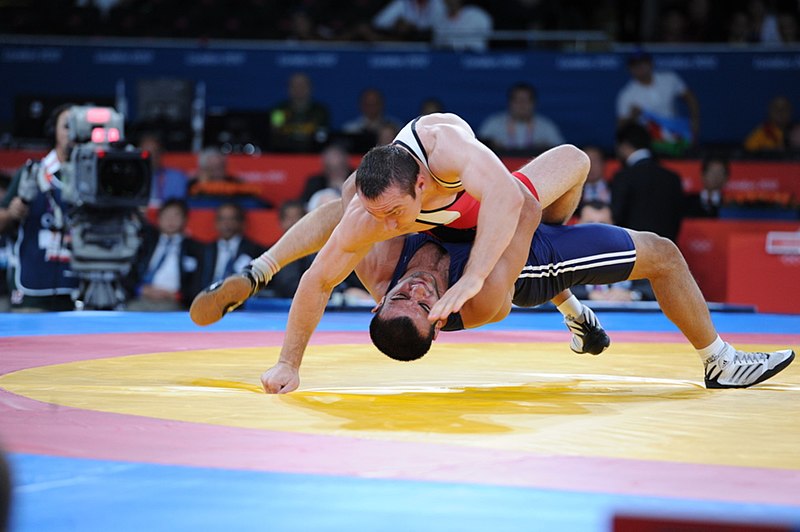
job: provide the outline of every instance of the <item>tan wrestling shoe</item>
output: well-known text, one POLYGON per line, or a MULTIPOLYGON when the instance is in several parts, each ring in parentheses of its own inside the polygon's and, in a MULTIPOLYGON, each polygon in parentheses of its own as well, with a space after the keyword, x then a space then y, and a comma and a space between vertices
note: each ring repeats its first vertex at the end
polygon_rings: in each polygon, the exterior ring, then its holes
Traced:
POLYGON ((214 283, 199 293, 194 299, 190 308, 190 316, 195 325, 206 326, 217 322, 226 314, 237 308, 262 288, 249 270, 238 274, 230 276, 214 283))

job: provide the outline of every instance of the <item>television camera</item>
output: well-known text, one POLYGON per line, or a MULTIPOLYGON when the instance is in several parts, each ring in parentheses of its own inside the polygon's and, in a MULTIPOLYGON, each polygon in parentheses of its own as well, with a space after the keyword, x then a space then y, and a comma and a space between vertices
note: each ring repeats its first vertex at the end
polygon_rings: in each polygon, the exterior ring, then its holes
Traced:
POLYGON ((76 106, 70 109, 68 124, 70 139, 74 144, 63 179, 63 198, 70 207, 67 217, 71 239, 71 268, 78 278, 79 286, 74 298, 77 308, 108 309, 122 308, 126 299, 121 280, 131 269, 141 242, 140 232, 142 220, 139 208, 147 206, 150 194, 151 172, 149 154, 135 148, 124 141, 124 117, 111 107, 76 106))
MULTIPOLYGON (((124 307, 126 296, 122 286, 122 279, 131 269, 141 242, 140 232, 143 222, 140 209, 148 204, 152 172, 148 153, 135 148, 124 141, 124 117, 113 108, 88 105, 79 105, 69 108, 68 123, 70 145, 69 162, 61 165, 60 175, 62 199, 66 205, 65 222, 70 235, 71 269, 78 280, 78 287, 72 296, 77 309, 119 309, 124 307)), ((35 194, 37 185, 33 177, 26 185, 20 183, 20 196, 35 194)), ((28 175, 35 176, 37 171, 33 170, 28 175)))

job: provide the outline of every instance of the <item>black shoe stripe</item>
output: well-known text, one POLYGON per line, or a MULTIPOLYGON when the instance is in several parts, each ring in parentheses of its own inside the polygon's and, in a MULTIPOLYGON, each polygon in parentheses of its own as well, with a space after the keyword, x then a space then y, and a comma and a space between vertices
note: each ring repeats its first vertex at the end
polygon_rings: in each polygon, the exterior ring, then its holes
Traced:
POLYGON ((749 366, 739 366, 741 367, 737 368, 733 375, 732 374, 731 380, 732 380, 736 381, 739 376, 739 374, 746 370, 749 366))

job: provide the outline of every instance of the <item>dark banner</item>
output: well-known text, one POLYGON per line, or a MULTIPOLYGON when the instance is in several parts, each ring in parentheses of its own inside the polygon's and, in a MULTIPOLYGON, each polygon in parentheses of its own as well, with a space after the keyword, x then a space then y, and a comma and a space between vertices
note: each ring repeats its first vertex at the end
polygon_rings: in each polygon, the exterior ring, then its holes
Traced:
MULTIPOLYGON (((616 95, 628 79, 625 53, 564 53, 531 51, 466 54, 418 50, 308 49, 254 47, 172 46, 110 46, 27 44, 0 44, 0 122, 13 123, 16 106, 28 96, 67 96, 114 100, 124 92, 129 118, 136 120, 142 83, 168 78, 204 83, 207 109, 264 111, 285 97, 287 76, 299 70, 308 73, 313 80, 315 97, 330 107, 334 127, 358 115, 359 92, 373 86, 385 92, 387 113, 401 121, 415 117, 423 100, 433 97, 442 101, 447 110, 460 114, 477 129, 486 115, 505 108, 506 89, 520 80, 536 85, 539 95, 538 111, 556 122, 569 143, 596 143, 609 148, 613 143, 616 95)), ((701 108, 701 141, 705 143, 739 143, 765 115, 769 99, 781 93, 793 100, 796 117, 800 117, 800 51, 770 51, 690 51, 653 53, 656 69, 675 70, 697 94, 701 108)))

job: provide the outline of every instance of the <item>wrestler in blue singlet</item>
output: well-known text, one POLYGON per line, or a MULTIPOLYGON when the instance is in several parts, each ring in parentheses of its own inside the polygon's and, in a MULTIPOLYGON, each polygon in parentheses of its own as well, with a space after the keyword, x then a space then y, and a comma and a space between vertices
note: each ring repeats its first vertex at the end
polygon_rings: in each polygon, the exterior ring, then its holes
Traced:
MULTIPOLYGON (((548 301, 567 288, 582 284, 609 284, 626 280, 632 271, 636 257, 633 241, 625 229, 605 224, 587 224, 572 226, 541 224, 535 232, 526 264, 515 283, 514 304, 521 307, 535 307, 548 301)), ((459 280, 466 265, 472 244, 443 242, 427 234, 406 235, 402 252, 387 291, 394 287, 405 274, 409 261, 422 246, 429 242, 438 245, 447 251, 450 257, 448 288, 459 280)), ((464 328, 460 314, 449 315, 447 323, 441 330, 460 330, 464 328)))

